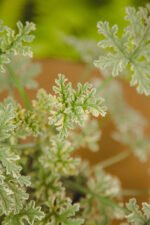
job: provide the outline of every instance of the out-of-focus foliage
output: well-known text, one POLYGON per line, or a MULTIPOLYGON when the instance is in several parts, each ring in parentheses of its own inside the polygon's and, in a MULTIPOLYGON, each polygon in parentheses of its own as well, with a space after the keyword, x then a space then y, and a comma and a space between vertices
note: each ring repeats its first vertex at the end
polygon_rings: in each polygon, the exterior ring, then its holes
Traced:
MULTIPOLYGON (((115 81, 111 83, 106 90, 102 89, 112 80, 113 76, 106 78, 98 88, 93 88, 92 84, 88 83, 83 84, 78 83, 76 89, 74 89, 71 82, 63 75, 59 74, 53 87, 53 93, 47 93, 44 89, 40 89, 37 94, 37 99, 33 101, 31 105, 25 92, 23 86, 32 87, 36 85, 31 78, 38 72, 34 67, 27 73, 24 73, 24 68, 20 74, 17 73, 20 68, 26 64, 26 60, 18 61, 19 65, 11 59, 12 54, 19 54, 32 56, 29 45, 25 46, 23 42, 30 42, 33 36, 29 35, 29 32, 34 29, 34 24, 27 22, 24 28, 21 22, 18 23, 19 33, 16 36, 14 30, 0 24, 0 31, 2 31, 0 56, 8 58, 7 62, 4 60, 1 61, 1 68, 7 67, 5 76, 10 77, 4 81, 10 89, 11 95, 13 98, 13 89, 15 84, 24 101, 26 108, 24 108, 12 98, 7 98, 0 105, 0 219, 2 225, 95 225, 109 225, 113 219, 125 219, 133 225, 150 225, 150 205, 147 203, 142 203, 142 210, 140 211, 135 199, 130 199, 129 203, 125 206, 122 201, 123 194, 131 191, 122 190, 118 179, 103 170, 105 164, 111 165, 117 162, 115 158, 111 158, 93 167, 83 162, 81 158, 76 158, 74 154, 76 149, 81 146, 89 148, 94 151, 98 150, 97 142, 101 134, 98 128, 98 124, 90 116, 94 117, 105 116, 106 112, 106 108, 103 102, 102 94, 106 100, 106 104, 116 126, 116 131, 112 136, 128 146, 131 154, 131 150, 144 162, 148 157, 150 143, 149 138, 145 138, 144 130, 146 123, 144 119, 139 113, 134 110, 124 101, 120 85, 115 81), (22 138, 26 138, 25 143, 22 144, 22 138), (98 90, 102 91, 99 97, 98 90), (6 67, 5 63, 10 63, 6 67), (31 142, 27 142, 30 138, 31 142)), ((139 26, 136 30, 135 16, 138 21, 138 25, 141 25, 141 18, 130 13, 135 33, 134 41, 137 43, 140 36, 138 32, 139 26)), ((88 62, 92 61, 89 56, 87 61, 84 56, 88 55, 88 47, 85 52, 81 51, 83 59, 88 62)), ((142 12, 148 12, 143 7, 142 12)), ((147 57, 147 47, 144 52, 147 57)), ((91 58, 95 55, 91 51, 91 58)), ((148 20, 144 13, 143 18, 148 20)), ((139 48, 142 52, 143 45, 139 48)), ((141 44, 145 44, 143 38, 141 44)), ((149 189, 145 191, 149 194, 149 189)), ((133 12, 136 12, 133 7, 133 12)))
POLYGON ((43 0, 17 0, 13 1, 13 11, 12 8, 11 0, 0 0, 0 19, 4 20, 8 26, 15 28, 15 25, 18 20, 25 21, 32 21, 36 23, 37 27, 36 35, 36 39, 33 44, 35 55, 39 57, 49 57, 47 56, 56 57, 77 59, 81 59, 79 55, 70 47, 64 43, 64 36, 74 36, 80 38, 90 38, 96 41, 100 40, 99 39, 96 27, 97 21, 102 20, 108 20, 110 23, 112 25, 117 23, 122 30, 127 23, 123 20, 124 10, 125 6, 134 6, 144 5, 150 0, 122 0, 124 1, 116 0, 73 0, 61 0, 61 4, 59 0, 49 0, 51 1, 43 0))
MULTIPOLYGON (((123 94, 123 90, 121 84, 117 81, 113 81, 108 85, 108 89, 104 89, 101 94, 105 99, 105 104, 106 104, 111 115, 111 117, 116 127, 116 130, 112 133, 112 137, 117 141, 122 143, 130 148, 139 159, 141 162, 145 162, 147 160, 150 153, 149 144, 150 146, 150 138, 145 133, 147 122, 145 118, 136 110, 131 107, 126 101, 123 94)), ((101 81, 100 79, 94 79, 93 82, 94 86, 97 87, 100 85, 101 81)))
POLYGON ((129 209, 130 213, 127 217, 126 215, 128 221, 133 225, 149 225, 150 221, 150 204, 146 203, 142 203, 142 211, 143 211, 142 213, 139 209, 139 207, 136 203, 136 199, 130 199, 129 203, 126 204, 127 208, 129 209))
POLYGON ((0 72, 5 72, 4 65, 9 63, 11 62, 11 58, 15 55, 17 55, 21 54, 25 56, 32 56, 31 47, 26 45, 30 43, 31 43, 34 38, 34 35, 31 34, 31 31, 35 30, 35 24, 31 22, 32 23, 26 22, 24 26, 19 20, 17 23, 17 32, 4 24, 3 25, 3 21, 0 21, 0 72))
POLYGON ((150 10, 150 5, 145 6, 147 8, 141 7, 137 10, 133 7, 126 7, 126 14, 125 19, 130 23, 124 30, 123 34, 119 39, 118 34, 118 25, 110 26, 108 21, 102 22, 101 20, 98 24, 98 32, 104 36, 104 39, 99 42, 97 46, 104 48, 109 48, 113 49, 112 53, 111 51, 105 56, 100 56, 99 59, 94 62, 96 66, 101 69, 111 68, 113 77, 117 76, 127 68, 130 68, 130 86, 136 86, 137 90, 140 94, 144 93, 146 95, 150 95, 150 80, 149 76, 150 64, 149 66, 150 60, 149 56, 150 42, 150 37, 149 39, 150 31, 150 18, 149 14, 150 10))
POLYGON ((64 39, 67 44, 71 46, 79 53, 82 60, 87 63, 92 63, 93 65, 93 60, 98 58, 99 55, 104 54, 104 50, 103 52, 100 48, 97 47, 97 42, 92 39, 81 39, 70 36, 66 37, 64 38, 66 39, 64 39))
POLYGON ((82 126, 82 129, 78 132, 72 132, 70 135, 70 137, 73 142, 76 149, 78 149, 80 147, 88 147, 91 151, 96 152, 99 150, 99 145, 98 140, 100 139, 101 135, 101 130, 100 132, 98 121, 94 119, 92 120, 88 118, 87 119, 84 126, 82 126))
POLYGON ((104 99, 100 98, 97 99, 95 95, 96 93, 96 89, 92 88, 92 87, 89 83, 85 83, 83 86, 81 83, 78 83, 77 88, 77 90, 73 89, 72 86, 71 82, 67 82, 68 80, 64 75, 60 74, 59 74, 57 79, 55 80, 56 86, 53 86, 53 88, 55 95, 53 96, 44 92, 42 91, 44 90, 39 91, 38 97, 38 101, 34 101, 34 105, 36 109, 37 108, 39 104, 40 108, 43 104, 43 110, 48 113, 49 113, 49 123, 50 125, 54 125, 59 132, 60 137, 63 137, 68 136, 68 130, 73 129, 74 129, 75 125, 76 124, 82 126, 90 113, 96 117, 100 116, 98 115, 105 116, 106 112, 106 108, 103 104, 104 99), (45 106, 43 103, 43 96, 50 101, 45 101, 45 106), (48 103, 50 105, 50 109, 47 108, 48 103), (39 102, 42 101, 41 103, 39 102))
POLYGON ((121 193, 121 188, 120 183, 118 179, 105 172, 99 167, 95 167, 92 172, 88 173, 88 165, 86 165, 82 172, 84 173, 84 175, 87 179, 87 186, 90 191, 85 196, 85 198, 82 198, 81 202, 81 206, 85 220, 85 224, 87 225, 108 224, 110 223, 110 218, 116 218, 120 219, 124 216, 124 212, 120 209, 122 209, 120 205, 119 204, 117 205, 113 204, 113 199, 119 198, 121 193), (90 180, 89 177, 93 177, 90 180))
MULTIPOLYGON (((38 83, 34 80, 35 76, 37 76, 41 70, 41 66, 37 63, 32 63, 29 57, 16 56, 11 58, 11 62, 10 65, 12 69, 18 77, 22 85, 29 89, 38 87, 38 83)), ((6 66, 5 71, 6 72, 0 72, 0 92, 4 90, 4 89, 8 89, 11 92, 15 85, 15 84, 11 78, 8 70, 6 66)))

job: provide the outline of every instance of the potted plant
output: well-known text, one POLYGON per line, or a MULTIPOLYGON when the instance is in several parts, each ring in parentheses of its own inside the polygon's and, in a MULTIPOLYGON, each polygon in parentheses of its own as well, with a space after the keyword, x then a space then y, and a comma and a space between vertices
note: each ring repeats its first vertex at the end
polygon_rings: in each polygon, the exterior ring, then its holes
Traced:
MULTIPOLYGON (((150 204, 146 202, 142 203, 142 209, 140 210, 135 198, 131 198, 128 203, 123 203, 123 195, 149 194, 149 190, 123 190, 118 178, 107 173, 105 168, 124 159, 134 153, 143 163, 148 159, 150 139, 145 134, 146 119, 124 101, 120 84, 115 78, 118 74, 135 87, 140 94, 150 95, 149 64, 150 8, 148 4, 145 8, 140 7, 137 11, 132 7, 128 7, 126 11, 129 23, 121 37, 117 36, 118 26, 109 27, 108 22, 98 22, 99 33, 104 35, 104 39, 99 42, 99 47, 110 48, 110 53, 103 52, 99 58, 94 60, 94 66, 104 70, 105 80, 95 79, 91 83, 83 82, 88 75, 87 69, 82 78, 82 83, 78 82, 75 89, 64 74, 59 74, 50 93, 43 89, 38 89, 36 98, 30 102, 23 86, 32 88, 38 86, 33 78, 40 68, 36 63, 31 63, 27 57, 32 55, 31 49, 28 45, 32 40, 34 36, 30 34, 35 28, 35 24, 27 22, 24 27, 21 22, 17 22, 18 33, 0 23, 1 39, 0 49, 1 89, 8 88, 8 97, 3 100, 0 105, 0 139, 1 143, 0 158, 0 210, 1 214, 0 219, 2 225, 33 225, 78 225, 82 224, 89 225, 99 224, 104 225, 110 224, 115 218, 122 224, 150 225, 150 204), (99 150, 98 141, 101 135, 98 123, 95 117, 104 117, 108 111, 109 115, 105 121, 113 119, 116 129, 111 135, 116 140, 126 145, 128 149, 93 166, 73 155, 75 150, 85 146, 94 152, 99 150), (24 103, 23 107, 14 99, 14 87, 16 87, 24 103)), ((99 54, 96 49, 85 58, 90 64, 88 70, 92 68, 92 61, 99 54)))

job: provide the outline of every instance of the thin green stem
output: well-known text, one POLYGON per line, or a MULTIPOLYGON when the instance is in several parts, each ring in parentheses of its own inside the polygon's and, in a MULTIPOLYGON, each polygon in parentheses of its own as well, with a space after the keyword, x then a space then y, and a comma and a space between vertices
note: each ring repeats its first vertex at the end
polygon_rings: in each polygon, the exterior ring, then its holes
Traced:
POLYGON ((86 80, 89 76, 93 68, 93 63, 88 63, 85 67, 84 71, 83 72, 79 77, 79 81, 81 82, 85 82, 86 80))
POLYGON ((88 194, 97 199, 100 201, 105 205, 107 204, 108 205, 112 207, 115 207, 125 212, 125 213, 129 213, 130 211, 127 209, 121 206, 113 201, 107 197, 101 196, 97 194, 89 189, 78 184, 71 181, 67 181, 65 184, 70 188, 75 191, 78 191, 82 193, 87 195, 88 194))
POLYGON ((127 150, 129 151, 124 151, 114 156, 99 163, 98 165, 102 167, 103 168, 111 166, 115 164, 128 157, 132 152, 131 150, 127 150))
POLYGON ((25 92, 23 87, 22 86, 21 82, 20 81, 14 72, 9 64, 7 65, 7 69, 10 75, 18 89, 19 92, 28 110, 32 110, 32 108, 30 104, 30 102, 25 92))
POLYGON ((14 89, 13 91, 14 84, 13 86, 14 82, 12 78, 13 77, 8 76, 10 77, 7 76, 7 82, 9 86, 8 91, 9 96, 15 97, 14 96, 14 91, 13 93, 14 89))
POLYGON ((97 95, 102 89, 103 91, 103 89, 113 78, 113 76, 111 75, 107 77, 97 88, 97 95))
POLYGON ((138 189, 140 190, 136 189, 138 190, 134 189, 124 189, 123 191, 122 189, 122 193, 121 191, 122 195, 127 196, 133 196, 146 195, 150 195, 150 189, 138 189))
POLYGON ((12 145, 10 146, 16 149, 23 149, 30 148, 34 148, 38 145, 35 143, 34 143, 30 142, 32 143, 21 144, 17 145, 12 145))

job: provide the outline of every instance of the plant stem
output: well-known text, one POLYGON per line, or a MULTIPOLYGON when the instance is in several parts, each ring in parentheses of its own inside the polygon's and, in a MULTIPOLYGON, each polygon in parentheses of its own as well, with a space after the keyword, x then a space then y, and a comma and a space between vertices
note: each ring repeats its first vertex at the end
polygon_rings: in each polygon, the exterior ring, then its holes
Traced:
POLYGON ((138 190, 134 189, 136 190, 132 189, 134 190, 130 189, 126 189, 122 190, 122 195, 127 196, 143 195, 150 195, 150 189, 140 189, 142 190, 138 189, 140 190, 136 189, 138 190))
POLYGON ((65 184, 69 187, 67 188, 71 188, 73 190, 78 191, 82 193, 87 195, 88 194, 89 194, 100 201, 105 205, 106 204, 112 207, 116 207, 121 210, 125 212, 125 213, 129 213, 130 211, 127 209, 121 206, 113 201, 107 197, 101 196, 97 194, 89 189, 78 184, 71 181, 67 181, 65 184))
POLYGON ((89 76, 91 71, 92 71, 93 67, 93 63, 88 63, 85 68, 82 74, 80 75, 79 80, 81 82, 85 82, 85 81, 88 77, 89 76))
POLYGON ((126 151, 124 151, 114 156, 99 163, 98 165, 102 167, 103 168, 111 166, 116 163, 121 161, 122 160, 126 158, 130 155, 132 151, 130 150, 126 151))
POLYGON ((35 143, 31 143, 33 142, 24 144, 14 145, 10 146, 13 147, 17 149, 22 149, 29 148, 33 148, 37 146, 37 144, 35 143))
POLYGON ((32 108, 30 104, 29 100, 20 81, 14 72, 9 64, 8 63, 7 68, 9 73, 14 82, 17 87, 20 94, 28 110, 32 110, 32 108))
POLYGON ((113 78, 113 76, 111 75, 107 77, 97 88, 97 95, 113 78))

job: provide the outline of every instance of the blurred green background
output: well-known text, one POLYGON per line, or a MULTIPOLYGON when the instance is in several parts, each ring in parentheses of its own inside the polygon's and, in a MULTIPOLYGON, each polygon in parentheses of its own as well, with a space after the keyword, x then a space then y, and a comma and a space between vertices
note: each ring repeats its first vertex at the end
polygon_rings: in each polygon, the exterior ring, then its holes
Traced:
POLYGON ((70 46, 65 43, 64 38, 66 36, 74 36, 80 38, 89 38, 98 41, 100 38, 98 34, 96 25, 98 21, 103 20, 108 20, 111 25, 117 23, 122 30, 126 23, 123 19, 125 14, 125 6, 142 6, 149 2, 148 0, 0 0, 0 19, 4 20, 5 24, 13 28, 15 28, 16 21, 21 20, 22 22, 27 21, 32 21, 36 23, 37 29, 35 33, 36 37, 32 45, 34 52, 34 56, 38 58, 44 57, 63 58, 79 60, 80 58, 76 51, 70 46))

